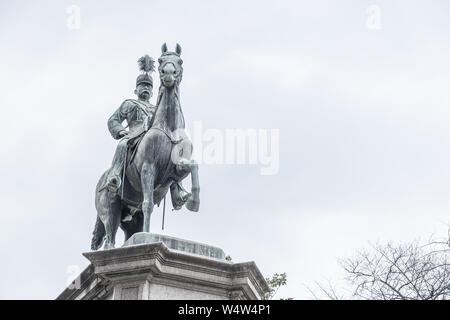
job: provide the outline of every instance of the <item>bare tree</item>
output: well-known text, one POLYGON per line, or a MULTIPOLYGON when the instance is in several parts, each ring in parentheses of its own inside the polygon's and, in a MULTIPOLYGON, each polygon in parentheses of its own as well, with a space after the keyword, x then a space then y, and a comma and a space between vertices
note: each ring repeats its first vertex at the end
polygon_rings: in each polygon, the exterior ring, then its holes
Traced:
POLYGON ((429 240, 426 244, 422 245, 417 241, 407 244, 395 245, 391 243, 384 245, 379 244, 372 246, 371 250, 359 251, 355 257, 339 261, 348 275, 347 278, 353 286, 353 295, 358 298, 367 299, 392 300, 445 300, 450 299, 450 229, 449 236, 446 240, 440 241, 429 240))
POLYGON ((306 288, 310 293, 315 300, 344 300, 345 296, 339 293, 335 286, 330 280, 328 280, 326 285, 323 284, 317 281, 315 281, 315 287, 314 289, 309 286, 305 286, 306 288))
MULTIPOLYGON (((450 300, 450 227, 447 238, 439 240, 429 239, 424 245, 417 241, 406 244, 395 244, 391 243, 371 245, 369 249, 358 251, 355 257, 339 260, 347 275, 345 279, 349 281, 350 287, 349 294, 339 293, 335 286, 329 280, 327 286, 316 281, 314 290, 306 287, 315 299, 330 299, 334 300, 354 298, 359 299, 382 300, 450 300)), ((344 286, 340 291, 347 290, 344 286)))

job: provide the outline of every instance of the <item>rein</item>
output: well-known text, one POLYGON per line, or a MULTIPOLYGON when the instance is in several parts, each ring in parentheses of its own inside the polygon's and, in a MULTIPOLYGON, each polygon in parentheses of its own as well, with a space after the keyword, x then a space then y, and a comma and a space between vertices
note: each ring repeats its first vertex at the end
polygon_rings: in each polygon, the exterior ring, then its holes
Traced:
POLYGON ((162 132, 168 137, 172 144, 176 144, 180 143, 183 139, 181 138, 177 140, 176 140, 168 133, 164 130, 158 127, 151 127, 148 131, 152 130, 152 129, 161 131, 162 132))

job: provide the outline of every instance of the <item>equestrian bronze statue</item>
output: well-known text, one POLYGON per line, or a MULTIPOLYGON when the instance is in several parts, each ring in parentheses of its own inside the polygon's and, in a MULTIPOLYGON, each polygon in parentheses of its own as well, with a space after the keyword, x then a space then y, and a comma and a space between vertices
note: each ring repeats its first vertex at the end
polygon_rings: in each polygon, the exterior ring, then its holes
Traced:
POLYGON ((137 232, 150 232, 150 218, 155 204, 159 205, 170 189, 173 208, 179 210, 184 204, 188 210, 196 212, 199 210, 199 195, 198 164, 191 159, 192 143, 184 132, 185 122, 180 104, 179 87, 183 73, 180 44, 176 45, 175 51, 168 51, 166 44, 163 44, 158 69, 161 82, 155 107, 148 102, 152 95, 153 83, 150 73, 154 70, 154 60, 147 55, 138 60, 142 74, 137 77, 135 93, 138 99, 126 99, 108 120, 108 127, 113 137, 119 141, 112 165, 101 177, 96 187, 95 202, 97 217, 91 246, 92 250, 97 250, 104 244, 105 249, 114 248, 116 233, 119 227, 124 231, 126 240, 137 232), (191 193, 186 192, 180 182, 191 174, 191 193), (122 125, 123 121, 127 121, 127 128, 122 125))

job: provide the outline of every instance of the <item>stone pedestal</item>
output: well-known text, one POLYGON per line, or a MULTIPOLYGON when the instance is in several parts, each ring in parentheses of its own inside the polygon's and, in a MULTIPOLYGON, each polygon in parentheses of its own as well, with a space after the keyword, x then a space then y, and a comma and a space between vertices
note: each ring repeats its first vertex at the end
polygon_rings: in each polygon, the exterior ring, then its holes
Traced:
POLYGON ((63 291, 57 298, 63 300, 88 299, 136 300, 199 299, 213 300, 217 299, 232 300, 236 299, 249 300, 261 299, 269 289, 267 283, 254 262, 235 263, 225 260, 222 249, 198 243, 166 236, 144 233, 139 233, 130 238, 122 248, 84 253, 91 263, 81 274, 74 284, 63 291))

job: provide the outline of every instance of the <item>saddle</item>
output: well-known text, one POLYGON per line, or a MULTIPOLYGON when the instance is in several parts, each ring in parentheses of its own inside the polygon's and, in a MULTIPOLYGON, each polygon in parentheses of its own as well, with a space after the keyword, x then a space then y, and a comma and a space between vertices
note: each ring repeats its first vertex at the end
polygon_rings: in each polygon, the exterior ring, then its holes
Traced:
POLYGON ((134 158, 139 145, 142 140, 144 136, 146 131, 142 131, 139 135, 136 136, 131 138, 127 143, 128 147, 127 155, 126 160, 124 167, 124 168, 130 164, 133 160, 134 158))

